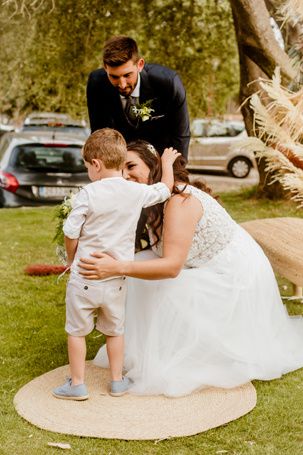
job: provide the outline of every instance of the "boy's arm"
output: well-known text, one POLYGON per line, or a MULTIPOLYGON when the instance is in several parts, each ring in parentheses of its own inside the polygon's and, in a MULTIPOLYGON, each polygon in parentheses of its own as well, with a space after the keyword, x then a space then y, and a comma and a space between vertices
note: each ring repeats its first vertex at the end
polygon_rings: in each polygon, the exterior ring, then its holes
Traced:
POLYGON ((143 198, 143 202, 142 207, 144 208, 152 206, 156 204, 164 202, 170 198, 174 183, 173 163, 181 154, 171 147, 166 149, 165 149, 163 154, 161 158, 162 164, 162 178, 160 182, 150 185, 143 184, 139 184, 140 188, 140 193, 143 198))
POLYGON ((173 188, 174 184, 173 164, 178 157, 182 155, 180 153, 172 147, 165 149, 161 158, 162 168, 162 175, 161 182, 165 184, 166 184, 170 191, 171 193, 173 188))
POLYGON ((82 189, 75 197, 73 201, 73 208, 65 222, 63 227, 65 247, 67 256, 67 261, 69 267, 72 263, 76 252, 81 231, 83 225, 85 221, 88 209, 88 196, 86 190, 82 189))
POLYGON ((78 244, 79 239, 70 239, 69 237, 65 236, 64 235, 64 240, 66 253, 67 257, 67 264, 69 267, 72 263, 74 259, 78 244))

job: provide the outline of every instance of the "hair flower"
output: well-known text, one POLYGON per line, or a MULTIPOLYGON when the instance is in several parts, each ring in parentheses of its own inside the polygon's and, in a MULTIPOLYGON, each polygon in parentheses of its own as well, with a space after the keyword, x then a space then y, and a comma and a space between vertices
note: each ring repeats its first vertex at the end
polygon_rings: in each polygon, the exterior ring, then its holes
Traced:
POLYGON ((157 152, 155 148, 152 144, 150 144, 150 143, 146 145, 147 149, 155 156, 157 156, 157 152))

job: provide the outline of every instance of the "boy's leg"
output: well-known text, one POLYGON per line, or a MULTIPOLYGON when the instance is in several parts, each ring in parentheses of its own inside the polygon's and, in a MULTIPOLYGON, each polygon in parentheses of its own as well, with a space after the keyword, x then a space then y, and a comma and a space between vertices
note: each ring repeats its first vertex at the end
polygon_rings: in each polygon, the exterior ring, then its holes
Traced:
POLYGON ((111 378, 112 381, 122 381, 122 373, 124 357, 124 335, 120 335, 118 336, 107 336, 107 340, 106 344, 107 348, 107 352, 109 361, 111 378))
POLYGON ((96 328, 107 336, 107 343, 106 343, 110 369, 111 380, 110 395, 115 396, 120 396, 126 394, 129 388, 130 382, 128 378, 122 376, 122 372, 124 360, 124 331, 125 305, 126 287, 125 278, 120 278, 104 284, 105 292, 104 304, 100 310, 100 313, 97 322, 96 328))
POLYGON ((84 336, 76 336, 68 335, 68 352, 72 383, 73 387, 75 385, 84 384, 85 369, 86 349, 86 341, 84 336))
POLYGON ((94 322, 94 309, 91 303, 97 299, 88 292, 88 286, 74 279, 70 279, 67 287, 66 298, 66 320, 65 329, 68 334, 68 352, 71 375, 63 385, 53 389, 53 394, 56 398, 76 400, 84 400, 88 398, 88 391, 84 383, 86 350, 86 343, 85 336, 93 330, 94 322))
POLYGON ((84 383, 85 364, 86 350, 86 342, 84 336, 76 336, 68 335, 68 351, 71 374, 71 378, 67 378, 66 382, 62 385, 53 389, 53 394, 56 398, 72 400, 85 400, 89 397, 87 389, 84 383))

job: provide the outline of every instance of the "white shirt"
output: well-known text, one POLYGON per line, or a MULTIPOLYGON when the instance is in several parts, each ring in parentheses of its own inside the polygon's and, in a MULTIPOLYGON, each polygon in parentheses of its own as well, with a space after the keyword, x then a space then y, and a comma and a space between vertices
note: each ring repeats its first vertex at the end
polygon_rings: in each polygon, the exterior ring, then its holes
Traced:
POLYGON ((77 250, 71 271, 78 274, 78 260, 82 257, 90 258, 90 253, 98 250, 108 254, 119 260, 133 260, 136 229, 142 208, 147 207, 163 202, 170 197, 170 191, 164 183, 157 183, 153 185, 149 185, 128 181, 121 177, 110 177, 88 184, 74 197, 73 208, 64 225, 63 232, 69 239, 79 239, 77 250))
MULTIPOLYGON (((139 98, 140 94, 140 73, 138 73, 138 78, 137 83, 135 88, 131 94, 130 96, 135 98, 139 98)), ((125 109, 125 107, 127 99, 125 96, 121 95, 120 94, 120 98, 122 103, 123 109, 125 109)))

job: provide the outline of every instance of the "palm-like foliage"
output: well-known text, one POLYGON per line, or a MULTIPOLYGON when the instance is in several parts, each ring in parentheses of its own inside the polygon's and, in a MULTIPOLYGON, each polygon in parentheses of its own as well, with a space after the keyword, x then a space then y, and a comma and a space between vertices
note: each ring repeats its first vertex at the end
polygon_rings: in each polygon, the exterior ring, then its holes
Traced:
POLYGON ((254 114, 254 129, 255 137, 249 138, 245 145, 256 153, 257 158, 263 158, 266 164, 265 170, 268 174, 271 184, 278 181, 286 191, 287 190, 300 207, 303 207, 303 85, 303 68, 302 64, 303 38, 303 0, 283 0, 279 5, 277 15, 284 27, 288 24, 296 29, 296 40, 295 45, 289 51, 293 67, 296 71, 297 75, 288 88, 282 86, 279 67, 276 69, 271 80, 259 80, 259 85, 261 89, 250 97, 250 106, 254 114))
POLYGON ((295 25, 303 21, 303 4, 302 0, 285 0, 281 5, 279 9, 279 12, 281 17, 283 21, 290 23, 293 25, 295 25))
POLYGON ((266 162, 266 166, 265 170, 271 174, 271 183, 279 181, 285 189, 290 192, 292 199, 298 202, 299 206, 303 207, 303 86, 299 91, 295 93, 281 86, 280 72, 277 68, 272 80, 265 80, 261 81, 261 91, 253 95, 250 100, 251 107, 254 112, 255 130, 256 137, 249 138, 246 145, 253 150, 258 158, 264 158, 266 162))

